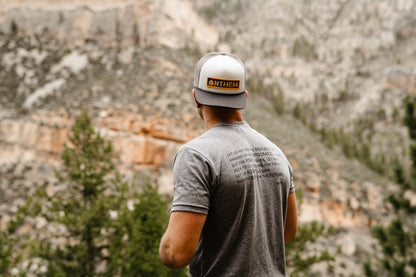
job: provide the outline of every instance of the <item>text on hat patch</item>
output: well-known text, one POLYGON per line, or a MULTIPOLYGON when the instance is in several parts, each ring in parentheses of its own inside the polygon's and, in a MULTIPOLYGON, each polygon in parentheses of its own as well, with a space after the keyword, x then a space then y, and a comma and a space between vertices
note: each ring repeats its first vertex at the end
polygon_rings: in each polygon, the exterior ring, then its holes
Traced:
POLYGON ((223 79, 208 77, 207 80, 207 87, 213 88, 224 89, 239 89, 240 85, 240 80, 236 79, 223 79))

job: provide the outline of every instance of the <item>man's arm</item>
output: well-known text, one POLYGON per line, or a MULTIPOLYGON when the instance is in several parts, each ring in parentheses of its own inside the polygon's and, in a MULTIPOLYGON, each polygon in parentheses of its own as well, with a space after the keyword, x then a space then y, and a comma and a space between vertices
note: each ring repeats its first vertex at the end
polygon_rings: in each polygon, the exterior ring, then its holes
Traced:
POLYGON ((178 269, 186 267, 191 261, 193 257, 200 238, 200 237, 206 218, 206 214, 201 214, 189 212, 172 212, 167 229, 161 240, 159 250, 159 255, 161 260, 164 265, 172 269, 178 269))
POLYGON ((295 239, 297 228, 297 213, 296 200, 295 193, 293 192, 289 194, 287 202, 287 209, 286 220, 284 230, 284 236, 285 242, 292 241, 295 239))

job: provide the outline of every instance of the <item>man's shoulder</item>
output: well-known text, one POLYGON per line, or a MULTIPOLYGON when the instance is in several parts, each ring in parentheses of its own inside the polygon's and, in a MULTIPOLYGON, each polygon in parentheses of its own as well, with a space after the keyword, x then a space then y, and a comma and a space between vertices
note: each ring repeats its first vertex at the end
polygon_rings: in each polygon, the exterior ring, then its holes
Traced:
POLYGON ((212 134, 214 133, 212 129, 209 129, 200 135, 192 139, 183 145, 181 148, 198 149, 202 147, 203 148, 210 144, 214 143, 215 138, 216 136, 212 134))
POLYGON ((204 148, 206 148, 208 142, 210 141, 205 138, 204 134, 200 135, 187 142, 179 148, 176 155, 180 154, 181 153, 188 152, 195 153, 199 153, 203 152, 204 148))

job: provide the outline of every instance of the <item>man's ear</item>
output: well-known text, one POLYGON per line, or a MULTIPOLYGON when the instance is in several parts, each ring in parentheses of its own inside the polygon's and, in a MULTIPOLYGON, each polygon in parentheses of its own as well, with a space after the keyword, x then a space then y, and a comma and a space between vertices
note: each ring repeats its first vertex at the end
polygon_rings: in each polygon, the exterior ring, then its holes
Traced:
POLYGON ((248 96, 248 91, 246 89, 245 93, 247 99, 248 96))
POLYGON ((200 105, 196 99, 195 93, 195 89, 193 89, 193 94, 196 105, 197 108, 200 108, 201 107, 201 103, 200 105))

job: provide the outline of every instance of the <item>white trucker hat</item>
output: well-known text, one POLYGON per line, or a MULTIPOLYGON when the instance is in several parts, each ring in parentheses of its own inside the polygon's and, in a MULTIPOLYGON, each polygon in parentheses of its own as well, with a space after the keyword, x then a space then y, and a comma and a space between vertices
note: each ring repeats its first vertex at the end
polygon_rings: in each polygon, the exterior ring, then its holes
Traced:
POLYGON ((203 56, 198 62, 195 67, 194 74, 194 81, 195 95, 197 102, 203 105, 211 106, 226 107, 236 109, 241 109, 245 108, 246 102, 245 83, 246 73, 244 65, 240 59, 234 55, 217 52, 212 52, 203 56))

